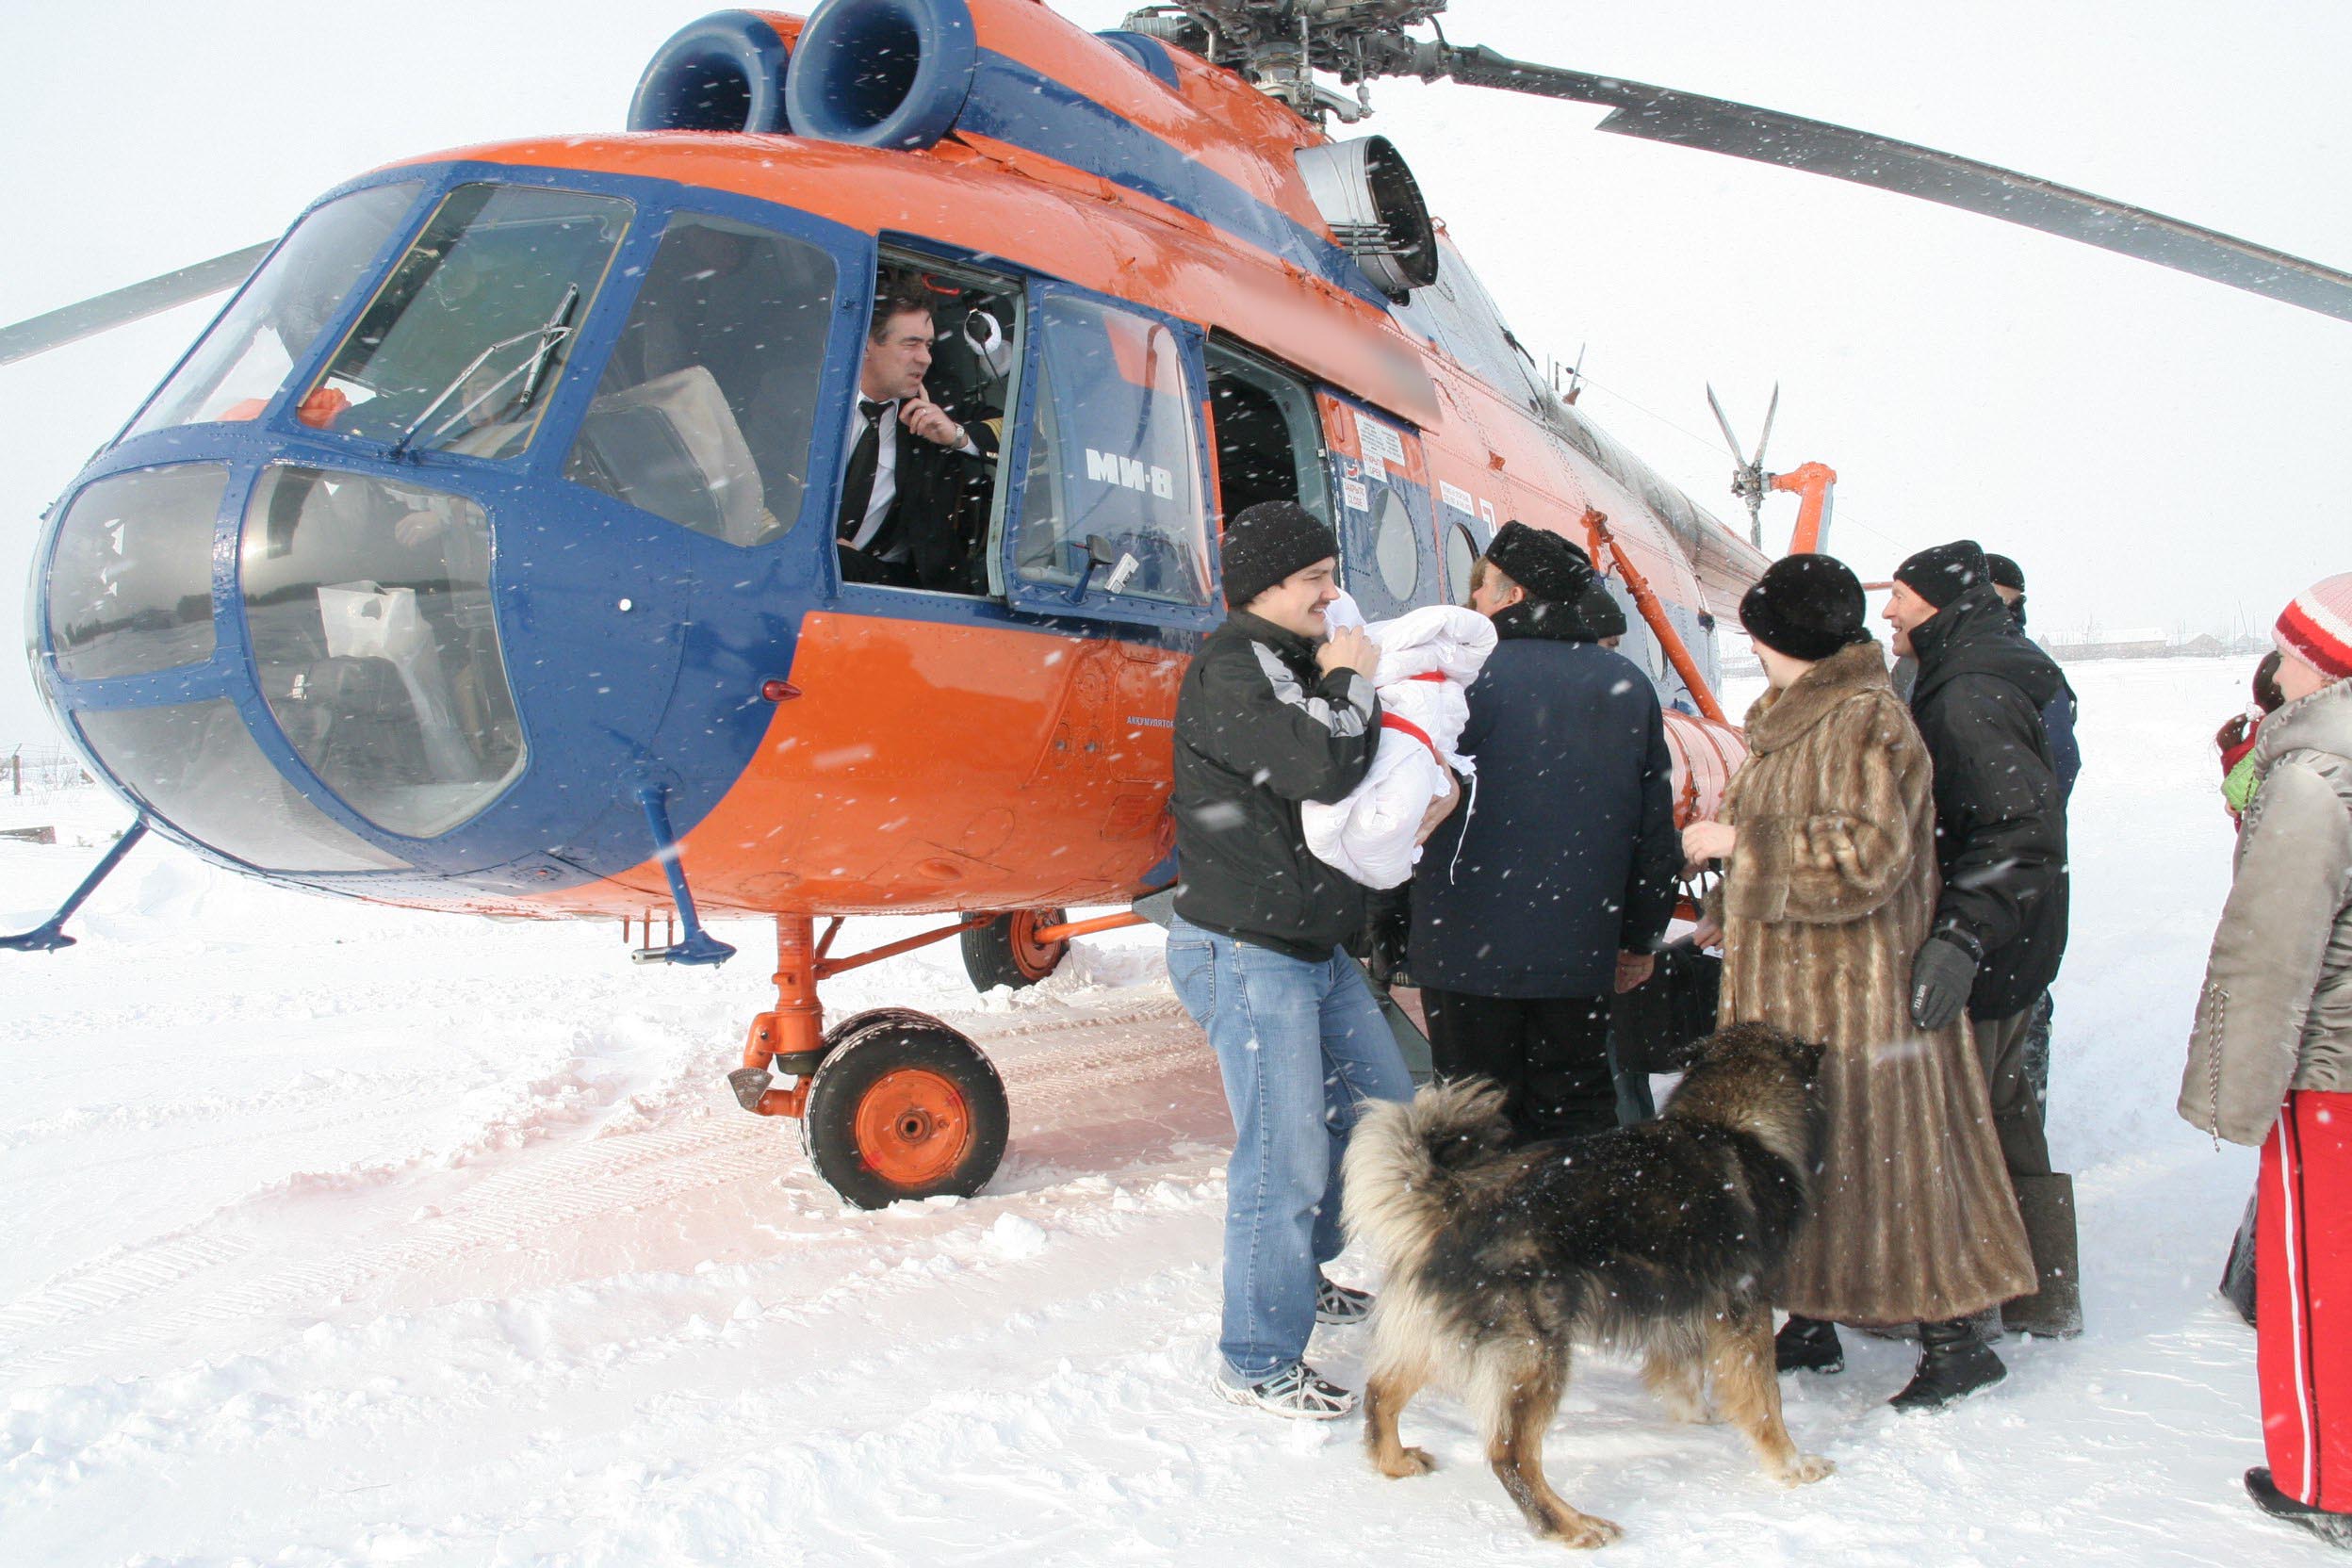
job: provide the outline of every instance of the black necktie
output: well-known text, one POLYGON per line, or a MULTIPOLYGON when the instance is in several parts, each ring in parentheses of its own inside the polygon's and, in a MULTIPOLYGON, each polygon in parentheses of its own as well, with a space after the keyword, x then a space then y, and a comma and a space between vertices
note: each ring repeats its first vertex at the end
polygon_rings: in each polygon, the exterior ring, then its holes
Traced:
POLYGON ((890 402, 859 399, 858 407, 866 426, 854 445, 844 482, 837 530, 840 539, 853 540, 861 527, 870 505, 878 467, 880 417, 894 405, 890 402))

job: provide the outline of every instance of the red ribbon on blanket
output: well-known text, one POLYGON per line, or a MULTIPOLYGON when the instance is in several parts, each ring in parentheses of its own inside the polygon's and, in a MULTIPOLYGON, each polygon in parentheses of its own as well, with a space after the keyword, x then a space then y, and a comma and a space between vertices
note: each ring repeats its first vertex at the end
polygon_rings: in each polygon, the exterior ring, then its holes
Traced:
POLYGON ((1440 752, 1428 733, 1417 725, 1393 712, 1384 712, 1381 720, 1383 727, 1397 730, 1420 742, 1442 765, 1446 765, 1444 755, 1440 752))

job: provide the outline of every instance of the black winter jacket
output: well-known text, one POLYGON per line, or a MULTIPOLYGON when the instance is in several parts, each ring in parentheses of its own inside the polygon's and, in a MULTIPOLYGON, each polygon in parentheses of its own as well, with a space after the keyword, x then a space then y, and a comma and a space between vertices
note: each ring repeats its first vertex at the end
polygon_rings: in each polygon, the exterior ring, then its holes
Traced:
POLYGON ((1475 786, 1427 843, 1413 884, 1412 975, 1426 986, 1487 997, 1548 998, 1604 996, 1612 992, 1618 953, 1651 949, 1672 917, 1681 852, 1673 815, 1672 768, 1657 691, 1632 662, 1592 644, 1580 625, 1546 627, 1514 612, 1496 617, 1500 642, 1468 692, 1469 716, 1460 748, 1478 765, 1475 786))
POLYGON ((1371 683, 1352 669, 1322 675, 1309 640, 1237 611, 1204 644, 1186 673, 1177 703, 1172 799, 1180 879, 1174 911, 1195 925, 1308 961, 1322 961, 1359 933, 1365 917, 1365 890, 1306 849, 1301 823, 1301 802, 1338 802, 1363 781, 1370 770, 1380 736, 1380 707, 1371 683))
POLYGON ((1937 932, 1955 932, 1984 954, 1968 1006, 1972 1019, 2007 1018, 2030 1006, 2058 972, 2066 939, 2068 897, 2066 803, 2041 712, 2066 684, 2054 662, 2015 630, 2008 612, 1988 583, 1970 588, 1909 634, 1919 663, 1911 708, 1934 765, 1936 846, 1943 885, 1935 922, 1937 932))

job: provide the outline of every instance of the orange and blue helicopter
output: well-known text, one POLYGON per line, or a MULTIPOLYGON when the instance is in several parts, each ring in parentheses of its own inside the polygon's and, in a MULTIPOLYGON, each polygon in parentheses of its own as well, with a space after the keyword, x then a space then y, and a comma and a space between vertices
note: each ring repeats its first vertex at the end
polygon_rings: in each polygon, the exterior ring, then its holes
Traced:
MULTIPOLYGON (((1804 168, 2021 221, 2352 319, 2352 275, 1985 164, 1791 116, 1411 37, 1446 0, 1184 0, 1090 35, 1035 0, 824 0, 809 16, 724 10, 671 37, 639 81, 626 133, 525 139, 397 163, 328 192, 281 238, 0 331, 0 364, 233 286, 230 303, 47 515, 28 617, 37 681, 61 727, 139 816, 54 919, 5 945, 49 951, 82 901, 150 828, 222 865, 277 881, 411 907, 623 923, 647 961, 724 962, 706 915, 775 919, 776 1004, 752 1021, 732 1087, 747 1111, 799 1118, 817 1169, 854 1202, 979 1189, 1004 1151, 1006 1097, 978 1048, 938 1019, 889 1008, 825 1024, 821 981, 925 942, 959 939, 975 984, 1028 984, 1051 972, 1071 937, 1146 917, 1063 918, 1071 906, 1134 905, 1174 881, 1168 792, 1175 691, 1189 652, 1219 619, 1217 524, 1250 501, 1287 497, 1335 525, 1347 585, 1373 618, 1463 596, 1469 566, 1504 518, 1559 531, 1585 546, 1632 615, 1625 646, 1667 699, 1683 811, 1710 810, 1743 750, 1715 702, 1717 621, 1768 561, 1554 393, 1429 211, 1400 154, 1381 137, 1336 138, 1380 76, 1440 78, 1613 106, 1604 128, 1804 168), (1003 429, 975 512, 972 578, 953 592, 845 580, 835 531, 870 318, 880 276, 919 279, 933 305, 932 398, 1003 429), (832 952, 844 916, 933 912, 952 922, 867 953, 832 952)), ((1767 486, 1804 496, 1796 548, 1821 541, 1835 475, 1819 465, 1767 477, 1758 451, 1736 481, 1752 512, 1767 486)))

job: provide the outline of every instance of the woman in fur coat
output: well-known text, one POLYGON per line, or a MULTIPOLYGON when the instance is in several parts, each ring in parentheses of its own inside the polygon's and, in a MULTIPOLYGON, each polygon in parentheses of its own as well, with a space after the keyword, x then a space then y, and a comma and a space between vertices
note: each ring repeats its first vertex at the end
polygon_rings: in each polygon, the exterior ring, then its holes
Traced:
POLYGON ((1719 1023, 1766 1022, 1829 1045, 1822 1063, 1828 1131, 1807 1219, 1773 1297, 1791 1315, 1777 1342, 1781 1365, 1830 1372, 1843 1367, 1834 1323, 1921 1325, 1919 1369, 1893 1403, 1902 1408, 1935 1407, 2006 1375, 1967 1319, 2035 1287, 2035 1274, 1965 1018, 1925 1034, 1909 1021, 1911 956, 1927 938, 1938 893, 1929 759, 1904 705, 1893 694, 1881 649, 1864 629, 1865 596, 1853 572, 1829 556, 1798 555, 1777 561, 1742 601, 1740 614, 1772 683, 1746 716, 1747 760, 1730 785, 1720 822, 1696 822, 1684 831, 1687 855, 1725 863, 1718 907, 1725 962, 1719 1023))

